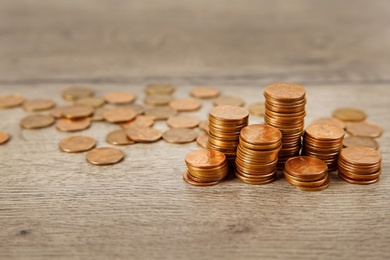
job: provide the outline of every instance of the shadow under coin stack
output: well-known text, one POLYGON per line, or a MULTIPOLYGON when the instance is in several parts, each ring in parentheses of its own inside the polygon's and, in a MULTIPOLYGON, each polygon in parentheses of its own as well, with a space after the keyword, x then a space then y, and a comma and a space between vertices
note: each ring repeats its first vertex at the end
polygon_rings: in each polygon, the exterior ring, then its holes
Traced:
POLYGON ((197 151, 193 151, 186 155, 185 160, 188 170, 186 170, 182 178, 188 183, 195 186, 209 186, 217 184, 225 178, 228 172, 228 166, 227 162, 226 157, 223 153, 217 151, 211 150, 201 150, 197 151))
POLYGON ((260 124, 253 124, 245 127, 241 130, 239 144, 237 148, 236 167, 236 176, 245 183, 258 185, 261 184, 266 184, 275 180, 277 176, 277 169, 278 153, 281 148, 281 141, 282 135, 279 130, 271 126, 260 124))
POLYGON ((249 112, 244 108, 236 106, 224 105, 220 105, 222 106, 217 106, 211 109, 209 115, 209 129, 208 148, 224 153, 230 166, 235 164, 236 150, 239 142, 239 138, 240 132, 242 128, 248 125, 249 112))
POLYGON ((278 166, 279 170, 283 168, 285 162, 290 158, 299 155, 301 147, 301 139, 304 127, 304 118, 306 114, 305 109, 306 100, 305 96, 306 92, 302 86, 289 83, 277 83, 267 86, 264 92, 265 100, 265 111, 264 120, 266 124, 279 129, 282 133, 282 148, 279 153, 278 166))
POLYGON ((345 133, 343 129, 334 125, 326 124, 318 124, 309 126, 306 130, 303 137, 303 144, 302 155, 312 156, 322 160, 327 164, 329 172, 337 170, 338 166, 337 162, 339 153, 342 147, 342 143, 345 133))
POLYGON ((317 158, 306 156, 298 156, 289 159, 285 164, 284 171, 284 176, 287 181, 293 186, 302 190, 309 191, 319 191, 324 189, 328 187, 330 183, 330 179, 328 175, 327 166, 325 162, 317 158))
POLYGON ((346 181, 353 184, 369 184, 374 183, 378 181, 381 173, 381 164, 382 158, 379 152, 371 148, 362 146, 351 147, 345 148, 341 150, 338 162, 339 168, 338 173, 341 178, 346 181))

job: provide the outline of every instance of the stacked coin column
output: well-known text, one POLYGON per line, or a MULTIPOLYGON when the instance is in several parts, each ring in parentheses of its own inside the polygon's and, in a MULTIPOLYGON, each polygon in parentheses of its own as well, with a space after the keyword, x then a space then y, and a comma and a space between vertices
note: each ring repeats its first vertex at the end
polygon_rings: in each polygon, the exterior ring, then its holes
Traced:
POLYGON ((264 119, 265 123, 278 129, 282 132, 282 148, 279 153, 278 168, 281 169, 289 158, 299 155, 301 147, 301 139, 304 127, 304 118, 306 114, 305 109, 306 100, 305 96, 306 92, 303 87, 295 84, 285 83, 276 83, 266 87, 264 94, 265 98, 265 112, 264 119))
POLYGON ((282 145, 281 143, 282 133, 277 129, 268 125, 256 124, 244 127, 241 131, 240 135, 239 144, 237 149, 236 166, 236 176, 245 183, 254 184, 266 184, 275 180, 277 176, 277 169, 278 153, 282 145))
POLYGON ((224 105, 220 105, 222 106, 217 106, 211 109, 209 115, 209 131, 208 148, 224 153, 230 166, 235 164, 236 151, 239 141, 240 130, 248 124, 249 112, 245 108, 234 106, 224 105))

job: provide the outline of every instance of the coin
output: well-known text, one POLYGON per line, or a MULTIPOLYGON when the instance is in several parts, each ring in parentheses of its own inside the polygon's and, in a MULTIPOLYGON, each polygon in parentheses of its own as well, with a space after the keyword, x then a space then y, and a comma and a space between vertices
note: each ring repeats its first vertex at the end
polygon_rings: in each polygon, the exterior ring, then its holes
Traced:
POLYGON ((135 96, 134 94, 130 92, 119 91, 117 92, 113 92, 107 93, 104 97, 107 102, 113 104, 126 104, 134 102, 135 98, 135 96))
POLYGON ((199 123, 199 128, 207 133, 208 133, 209 129, 209 124, 208 120, 204 120, 199 123))
POLYGON ((93 114, 91 118, 90 117, 91 121, 104 121, 103 112, 108 109, 101 107, 95 109, 93 114))
POLYGON ((134 120, 124 123, 120 124, 121 127, 125 129, 127 129, 131 127, 150 127, 154 125, 154 122, 153 117, 146 115, 138 115, 134 120))
POLYGON ((254 125, 249 125, 241 129, 240 136, 241 139, 246 142, 255 145, 255 144, 266 145, 272 143, 278 142, 282 139, 282 134, 278 129, 271 126, 260 124, 252 124, 254 125))
POLYGON ((380 137, 382 133, 382 128, 379 126, 371 123, 365 122, 356 122, 348 124, 346 131, 353 136, 368 137, 377 138, 375 137, 380 137))
POLYGON ((131 127, 126 130, 126 132, 127 136, 132 140, 136 142, 141 142, 146 143, 155 142, 162 138, 161 137, 161 132, 156 129, 149 127, 131 127))
POLYGON ((371 148, 367 147, 359 146, 355 146, 357 147, 349 147, 342 149, 340 153, 340 157, 345 159, 347 161, 352 164, 359 165, 370 165, 375 164, 380 162, 382 158, 379 152, 371 148))
POLYGON ((76 119, 80 118, 87 117, 93 114, 94 110, 93 108, 89 106, 79 105, 70 105, 72 106, 67 106, 62 108, 61 111, 63 116, 70 119, 76 119))
POLYGON ((213 104, 216 106, 225 105, 238 106, 242 106, 244 105, 244 101, 241 98, 233 96, 225 95, 223 95, 219 97, 215 99, 214 98, 213 104))
POLYGON ((164 132, 162 136, 164 140, 170 143, 174 143, 181 144, 192 142, 196 139, 198 135, 194 130, 185 128, 173 128, 164 132))
POLYGON ((72 87, 65 89, 62 93, 62 98, 65 100, 70 101, 74 101, 78 99, 88 97, 93 96, 93 92, 92 89, 84 87, 72 87))
POLYGON ((23 108, 26 111, 36 112, 34 111, 41 111, 50 109, 55 106, 55 104, 52 100, 40 98, 38 98, 36 99, 29 100, 25 102, 24 101, 23 108))
POLYGON ((167 95, 171 95, 175 90, 175 86, 174 86, 170 84, 160 84, 154 83, 156 84, 151 84, 146 87, 145 89, 145 93, 148 95, 161 95, 159 94, 167 95))
POLYGON ((265 111, 265 104, 262 102, 258 102, 254 103, 249 106, 249 110, 250 114, 257 116, 263 116, 265 111))
POLYGON ((156 95, 158 94, 154 95, 146 96, 144 100, 144 103, 151 106, 164 106, 168 105, 171 100, 173 100, 172 96, 168 95, 156 95))
POLYGON ((169 106, 173 109, 179 111, 194 111, 200 109, 201 105, 201 103, 199 100, 192 98, 185 98, 183 99, 179 99, 173 100, 169 102, 169 106))
POLYGON ((217 106, 212 108, 209 113, 210 116, 218 120, 231 121, 239 121, 244 120, 249 117, 249 112, 244 108, 236 106, 226 105, 220 105, 222 106, 217 106))
POLYGON ((305 89, 301 86, 296 84, 290 83, 281 82, 279 83, 275 83, 268 86, 266 88, 264 92, 264 95, 280 101, 296 101, 300 100, 304 98, 306 93, 305 89))
POLYGON ((206 169, 215 168, 224 165, 226 162, 226 157, 223 153, 216 151, 204 149, 205 150, 201 150, 193 151, 189 153, 185 156, 185 163, 193 167, 206 169))
POLYGON ((119 108, 108 109, 103 112, 103 118, 107 121, 113 123, 120 123, 129 121, 134 120, 137 114, 131 108, 121 107, 117 107, 119 108))
POLYGON ((353 108, 339 108, 333 112, 333 117, 335 117, 343 121, 350 122, 359 122, 365 120, 367 116, 366 116, 365 112, 359 109, 353 108))
POLYGON ((135 142, 131 140, 130 140, 127 135, 125 130, 119 129, 121 130, 115 130, 107 134, 106 139, 107 142, 114 145, 125 145, 132 144, 135 142))
POLYGON ((164 120, 168 118, 177 114, 177 111, 169 107, 157 107, 155 108, 149 108, 145 110, 145 115, 151 116, 154 120, 164 120))
POLYGON ((324 174, 327 170, 327 166, 325 162, 320 159, 312 157, 306 156, 299 156, 288 159, 285 164, 284 171, 293 176, 304 181, 315 181, 323 178, 324 174))
POLYGON ((56 119, 61 118, 63 117, 62 110, 62 109, 66 107, 67 106, 58 106, 54 108, 49 112, 49 115, 56 119))
POLYGON ((103 147, 101 148, 96 148, 90 151, 86 154, 86 159, 89 163, 102 166, 105 165, 111 165, 119 162, 122 161, 124 157, 124 153, 120 150, 113 148, 103 147))
POLYGON ((64 138, 60 143, 59 146, 62 151, 70 153, 78 153, 87 151, 95 147, 96 143, 95 139, 92 138, 87 136, 72 136, 64 138))
POLYGON ((336 118, 318 118, 310 123, 310 125, 321 124, 329 124, 334 125, 343 129, 347 128, 345 122, 342 121, 336 118))
POLYGON ((339 127, 333 125, 327 124, 318 124, 316 125, 312 125, 307 128, 305 132, 308 135, 316 139, 321 140, 330 140, 341 139, 344 137, 345 133, 343 129, 339 127))
POLYGON ((378 150, 379 146, 378 142, 374 139, 369 137, 349 136, 343 139, 343 145, 344 147, 361 146, 365 146, 378 150))
POLYGON ((131 105, 126 105, 126 107, 131 108, 137 115, 141 115, 144 114, 144 107, 142 105, 136 104, 129 104, 131 105))
POLYGON ((75 102, 76 105, 80 105, 87 106, 95 108, 102 107, 105 103, 105 99, 101 97, 82 97, 84 98, 77 99, 75 102))
POLYGON ((7 109, 17 107, 23 104, 23 103, 25 99, 24 97, 18 94, 9 94, 1 96, 0 97, 0 109, 7 109))
POLYGON ((69 132, 80 131, 89 128, 91 124, 91 120, 89 118, 73 119, 68 119, 62 118, 57 120, 56 127, 59 131, 65 132, 69 132))
POLYGON ((191 95, 194 97, 204 99, 212 98, 217 97, 220 93, 221 92, 217 89, 212 87, 202 86, 197 86, 199 87, 194 87, 191 91, 191 95))
POLYGON ((20 126, 25 129, 36 129, 48 127, 52 125, 55 121, 56 120, 52 117, 47 115, 35 114, 34 115, 30 115, 23 118, 20 122, 20 126))
POLYGON ((168 118, 167 123, 169 127, 174 128, 194 128, 198 126, 200 121, 197 117, 184 115, 177 115, 179 116, 175 116, 168 118))
POLYGON ((191 178, 189 172, 188 174, 188 170, 186 170, 183 175, 183 180, 187 182, 189 184, 196 186, 212 186, 217 184, 221 182, 220 181, 206 182, 199 182, 195 181, 191 178))
POLYGON ((10 136, 7 132, 1 131, 0 132, 0 145, 5 143, 9 141, 10 137, 10 136))
POLYGON ((208 138, 208 134, 201 134, 203 135, 199 135, 196 140, 197 144, 202 147, 206 149, 207 148, 208 138))

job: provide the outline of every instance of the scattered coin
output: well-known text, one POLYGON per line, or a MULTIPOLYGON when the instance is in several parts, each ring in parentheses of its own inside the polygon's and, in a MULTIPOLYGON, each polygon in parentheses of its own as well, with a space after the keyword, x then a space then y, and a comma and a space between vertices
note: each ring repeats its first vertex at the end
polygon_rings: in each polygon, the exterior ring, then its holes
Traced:
POLYGON ((17 107, 23 104, 23 103, 25 99, 24 97, 18 94, 6 94, 8 95, 0 96, 0 109, 5 109, 17 107))
POLYGON ((133 120, 136 116, 137 114, 131 108, 123 107, 117 107, 119 108, 108 109, 103 112, 103 118, 107 121, 113 123, 120 123, 129 121, 133 120))
POLYGON ((195 111, 201 108, 201 103, 199 100, 192 98, 183 98, 185 99, 181 99, 171 100, 173 101, 169 102, 169 106, 173 109, 177 110, 178 111, 195 111))
POLYGON ((126 130, 126 133, 128 137, 132 140, 136 142, 140 142, 145 143, 155 142, 162 138, 161 132, 156 129, 148 127, 131 127, 126 130))
POLYGON ((35 99, 29 100, 25 102, 24 101, 23 108, 26 111, 31 111, 31 112, 47 110, 52 108, 56 105, 55 104, 52 100, 40 98, 35 99))
POLYGON ((56 120, 52 117, 47 115, 36 114, 34 115, 30 115, 23 118, 20 122, 20 126, 25 129, 36 129, 48 127, 52 125, 55 121, 56 120))
POLYGON ((202 147, 206 149, 207 148, 208 138, 208 134, 201 134, 203 135, 199 135, 196 140, 197 144, 202 147))
POLYGON ((107 142, 114 145, 127 145, 132 144, 135 142, 131 140, 130 140, 127 135, 125 130, 119 129, 120 130, 115 130, 107 134, 106 139, 107 142))
POLYGON ((70 153, 77 153, 84 152, 90 150, 95 147, 96 143, 96 140, 90 137, 86 136, 71 136, 65 138, 60 142, 59 146, 62 151, 70 153))
POLYGON ((339 119, 335 118, 318 118, 311 122, 310 125, 321 124, 329 124, 334 125, 343 129, 347 128, 346 127, 346 123, 343 121, 339 119))
POLYGON ((379 148, 379 144, 374 138, 368 137, 352 136, 348 136, 343 139, 343 146, 345 147, 360 146, 364 146, 372 148, 376 150, 380 149, 379 148))
POLYGON ((56 119, 61 118, 63 117, 62 110, 62 109, 66 107, 64 106, 58 106, 54 108, 49 112, 49 115, 56 119))
POLYGON ((167 123, 169 127, 174 128, 194 128, 198 126, 200 121, 197 117, 184 115, 178 115, 176 116, 175 116, 168 118, 167 123))
POLYGON ((99 121, 104 121, 104 119, 103 114, 106 109, 107 108, 100 107, 95 109, 93 114, 91 118, 90 118, 92 122, 99 121))
POLYGON ((123 160, 124 156, 124 153, 120 150, 113 148, 105 147, 101 147, 103 148, 96 148, 90 151, 86 154, 86 160, 90 163, 92 164, 101 166, 106 165, 110 165, 115 164, 123 160))
POLYGON ((217 89, 212 87, 202 86, 197 86, 199 87, 195 87, 191 90, 191 94, 193 97, 200 98, 204 99, 213 98, 217 97, 220 93, 221 92, 217 89))
POLYGON ((199 125, 199 128, 207 133, 209 132, 209 124, 208 120, 203 120, 205 121, 201 121, 199 125))
POLYGON ((87 117, 92 115, 94 111, 94 109, 93 108, 89 106, 79 105, 70 105, 72 106, 67 106, 62 108, 61 110, 63 117, 70 119, 75 119, 87 117))
POLYGON ((168 118, 177 114, 177 111, 169 107, 156 107, 154 108, 149 108, 145 110, 145 115, 151 116, 154 120, 165 120, 168 118))
POLYGON ((113 92, 107 93, 104 97, 107 102, 113 104, 128 104, 134 102, 135 98, 135 96, 133 93, 129 92, 120 91, 118 92, 113 92))
POLYGON ((136 104, 132 104, 125 106, 134 110, 134 111, 137 115, 141 115, 144 114, 144 107, 142 105, 136 104))
POLYGON ((83 87, 71 87, 66 89, 62 92, 62 96, 64 100, 70 101, 74 101, 78 99, 88 97, 93 96, 93 90, 89 88, 83 87))
POLYGON ((250 114, 257 116, 263 116, 265 112, 265 106, 264 102, 258 102, 254 103, 249 106, 249 110, 250 114))
POLYGON ((153 117, 146 115, 138 115, 134 120, 124 123, 120 124, 121 127, 125 129, 127 129, 131 127, 151 127, 155 124, 154 123, 153 117))
POLYGON ((353 108, 339 108, 333 112, 333 117, 335 117, 343 121, 348 122, 359 122, 365 120, 367 116, 366 116, 365 112, 359 109, 353 108))
POLYGON ((57 120, 56 127, 59 131, 65 132, 69 132, 80 131, 89 128, 91 124, 91 120, 88 118, 74 119, 70 119, 62 118, 57 120))
POLYGON ((379 126, 372 123, 366 122, 355 122, 348 124, 346 130, 351 136, 369 137, 376 138, 381 136, 382 132, 382 128, 379 126))
POLYGON ((191 142, 195 141, 198 135, 195 131, 191 129, 181 128, 173 128, 164 132, 162 136, 164 140, 170 143, 182 144, 191 142))
POLYGON ((233 96, 223 95, 215 99, 214 100, 213 102, 215 106, 224 105, 238 106, 242 106, 244 105, 244 101, 241 98, 233 96))
POLYGON ((101 97, 82 97, 84 98, 77 99, 75 102, 76 105, 80 105, 87 106, 94 108, 98 108, 103 106, 105 103, 105 99, 101 97))
POLYGON ((9 141, 10 137, 10 136, 7 132, 1 131, 0 132, 0 145, 5 143, 9 141))
POLYGON ((175 90, 175 86, 174 86, 170 84, 149 84, 145 89, 145 93, 148 95, 171 95, 175 90))
POLYGON ((146 104, 152 106, 164 106, 168 105, 171 100, 173 100, 172 96, 168 95, 159 95, 155 94, 157 95, 150 95, 145 97, 144 102, 146 104))

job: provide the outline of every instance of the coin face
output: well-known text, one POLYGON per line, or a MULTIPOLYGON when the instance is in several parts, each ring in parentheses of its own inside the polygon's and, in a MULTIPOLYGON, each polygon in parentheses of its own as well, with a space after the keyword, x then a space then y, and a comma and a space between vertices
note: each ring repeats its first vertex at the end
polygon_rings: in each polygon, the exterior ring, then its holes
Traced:
POLYGON ((343 139, 343 146, 345 147, 360 146, 364 146, 372 148, 376 150, 378 150, 379 146, 378 142, 374 139, 369 137, 349 136, 343 139))
POLYGON ((91 120, 89 118, 73 119, 68 119, 62 118, 57 120, 56 127, 59 131, 65 132, 69 132, 80 131, 89 128, 91 124, 91 120))
POLYGON ((0 132, 0 145, 5 143, 9 141, 10 137, 10 136, 7 132, 1 131, 0 132))
POLYGON ((168 118, 167 123, 169 127, 174 128, 194 128, 198 126, 200 121, 197 117, 184 115, 178 115, 176 116, 175 116, 168 118))
POLYGON ((70 153, 77 153, 87 151, 95 147, 96 143, 95 139, 92 138, 87 136, 71 136, 66 138, 65 138, 60 142, 59 146, 62 151, 70 153))
POLYGON ((380 163, 382 158, 379 152, 371 148, 363 146, 356 146, 354 147, 349 147, 342 149, 340 153, 340 157, 344 158, 346 161, 352 164, 361 165, 370 165, 380 163))
POLYGON ((145 89, 145 93, 148 95, 171 95, 175 90, 175 86, 170 84, 166 84, 156 83, 155 84, 151 84, 146 87, 145 89))
POLYGON ((101 97, 85 97, 76 100, 75 103, 77 105, 87 106, 95 108, 102 107, 105 103, 105 99, 101 97))
POLYGON ((144 100, 144 103, 151 106, 164 106, 168 105, 171 100, 173 100, 172 96, 168 95, 156 95, 158 94, 154 95, 146 96, 144 100))
POLYGON ((266 87, 264 94, 267 96, 277 100, 286 100, 284 101, 293 100, 299 100, 305 97, 306 92, 304 88, 301 86, 296 84, 288 83, 275 83, 266 87))
POLYGON ((47 115, 43 115, 38 114, 34 115, 30 115, 23 118, 20 122, 20 126, 25 129, 36 129, 48 127, 52 125, 55 121, 56 120, 52 117, 47 115))
POLYGON ((221 166, 225 164, 226 162, 226 157, 223 153, 213 150, 209 150, 205 149, 203 150, 199 150, 188 153, 185 158, 185 162, 193 167, 205 169, 213 168, 221 166))
POLYGON ((38 99, 34 99, 26 101, 23 105, 23 109, 26 111, 31 111, 31 112, 47 110, 52 108, 56 105, 55 104, 52 100, 40 98, 36 98, 38 99))
POLYGON ((207 148, 208 138, 208 134, 201 134, 203 135, 199 135, 196 140, 197 144, 203 148, 207 149, 205 148, 207 148))
POLYGON ((335 117, 343 121, 350 122, 359 122, 365 120, 367 116, 366 116, 365 112, 359 109, 353 108, 339 108, 333 112, 333 117, 335 117))
POLYGON ((347 128, 346 127, 346 124, 342 121, 340 119, 334 118, 318 118, 311 122, 310 125, 323 124, 329 124, 334 125, 343 129, 347 128))
POLYGON ((71 87, 66 89, 62 92, 62 96, 64 100, 70 101, 74 101, 78 99, 88 97, 93 96, 93 90, 89 88, 85 87, 71 87))
POLYGON ((136 115, 135 111, 130 108, 124 107, 120 107, 118 108, 108 109, 103 112, 103 116, 106 121, 113 123, 118 123, 130 121, 134 119, 135 119, 136 115))
POLYGON ((155 142, 162 138, 161 137, 161 132, 156 129, 149 127, 131 127, 126 130, 126 132, 127 136, 132 140, 136 142, 142 142, 146 143, 155 142))
POLYGON ((135 143, 134 141, 129 139, 127 135, 125 130, 119 129, 121 130, 115 130, 107 134, 106 139, 107 142, 114 145, 127 145, 135 143))
POLYGON ((6 94, 8 95, 0 96, 0 109, 7 109, 17 107, 23 104, 23 103, 25 99, 22 95, 16 94, 6 94))
POLYGON ((193 97, 200 98, 205 98, 203 99, 213 98, 217 97, 220 93, 221 92, 217 89, 212 87, 202 86, 197 86, 199 87, 195 87, 191 90, 191 94, 193 97))
POLYGON ((90 151, 86 154, 86 159, 89 163, 102 166, 105 165, 111 165, 119 162, 123 160, 124 156, 124 153, 120 150, 113 148, 103 147, 101 148, 97 148, 90 151))
POLYGON ((254 103, 249 106, 249 110, 250 114, 257 116, 263 116, 265 111, 265 106, 264 102, 258 102, 254 103))
POLYGON ((314 157, 306 156, 299 156, 291 158, 285 163, 285 170, 291 174, 298 177, 304 178, 317 175, 322 175, 326 170, 327 172, 327 164, 323 161, 320 159, 314 157))
POLYGON ((350 135, 364 137, 370 137, 374 138, 379 137, 382 135, 382 128, 379 126, 371 123, 365 122, 355 122, 348 124, 346 131, 350 134, 350 135))
POLYGON ((282 134, 278 129, 271 126, 260 124, 252 124, 254 125, 249 125, 243 128, 242 129, 239 136, 247 142, 253 144, 262 144, 273 143, 278 141, 282 139, 282 134))
POLYGON ((173 128, 164 132, 162 136, 164 140, 170 143, 182 144, 191 142, 195 141, 198 135, 194 130, 185 128, 173 128))
POLYGON ((104 97, 107 102, 113 104, 128 104, 134 102, 135 98, 135 96, 134 94, 130 92, 119 91, 117 92, 113 92, 107 93, 104 97))
POLYGON ((233 96, 225 95, 223 95, 219 97, 215 99, 214 98, 213 104, 216 106, 226 105, 235 106, 242 106, 246 103, 241 98, 233 96))
POLYGON ((212 108, 209 113, 213 117, 220 120, 232 121, 235 120, 242 120, 248 117, 249 116, 249 112, 244 108, 236 106, 224 105, 220 105, 222 106, 217 106, 212 108))
POLYGON ((306 130, 306 133, 312 137, 321 140, 327 140, 338 139, 343 138, 343 137, 345 133, 343 129, 334 125, 326 124, 316 124, 318 125, 313 125, 309 126, 306 130))
POLYGON ((164 120, 168 118, 177 114, 177 111, 169 107, 157 107, 155 108, 149 108, 145 110, 145 115, 151 116, 154 120, 164 120))
POLYGON ((185 98, 183 99, 179 99, 173 100, 169 102, 169 106, 173 109, 177 111, 195 111, 201 108, 201 103, 199 100, 192 98, 185 98))
POLYGON ((89 106, 79 105, 70 105, 72 106, 67 106, 62 108, 61 110, 63 117, 71 119, 75 119, 80 118, 87 117, 93 114, 94 110, 93 108, 89 106))
POLYGON ((154 122, 153 117, 146 115, 138 115, 134 120, 124 123, 120 124, 122 128, 127 129, 131 127, 150 127, 154 125, 154 122))

